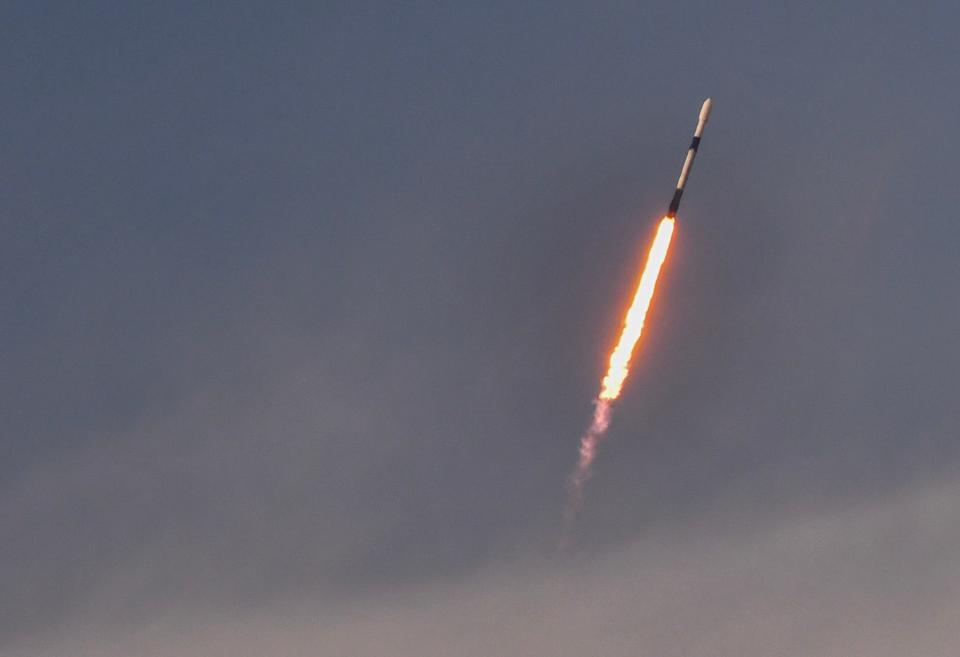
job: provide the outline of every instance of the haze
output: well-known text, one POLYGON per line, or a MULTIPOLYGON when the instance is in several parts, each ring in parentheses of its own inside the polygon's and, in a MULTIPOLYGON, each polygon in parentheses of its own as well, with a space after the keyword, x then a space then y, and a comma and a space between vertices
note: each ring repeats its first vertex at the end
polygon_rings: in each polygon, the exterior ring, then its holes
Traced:
POLYGON ((1 11, 0 167, 0 653, 9 657, 278 655, 381 656, 954 656, 960 653, 958 382, 960 318, 960 187, 956 182, 956 3, 491 2, 480 3, 58 3, 8 2, 1 11), (557 551, 567 478, 646 245, 670 198, 700 104, 709 95, 715 103, 643 338, 589 486, 570 549, 557 551))

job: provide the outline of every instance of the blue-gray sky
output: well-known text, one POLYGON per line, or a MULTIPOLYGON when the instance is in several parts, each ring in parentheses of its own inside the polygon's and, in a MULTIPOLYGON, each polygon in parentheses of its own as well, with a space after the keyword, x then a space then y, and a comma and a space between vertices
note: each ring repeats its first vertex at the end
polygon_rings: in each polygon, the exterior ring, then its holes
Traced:
POLYGON ((6 655, 566 655, 956 655, 960 647, 950 625, 960 612, 958 390, 960 379, 960 186, 956 184, 957 10, 953 3, 492 2, 481 3, 6 3, 2 10, 0 120, 0 652, 6 655), (555 551, 568 474, 647 241, 668 200, 702 99, 715 102, 644 340, 597 463, 571 552, 555 551))

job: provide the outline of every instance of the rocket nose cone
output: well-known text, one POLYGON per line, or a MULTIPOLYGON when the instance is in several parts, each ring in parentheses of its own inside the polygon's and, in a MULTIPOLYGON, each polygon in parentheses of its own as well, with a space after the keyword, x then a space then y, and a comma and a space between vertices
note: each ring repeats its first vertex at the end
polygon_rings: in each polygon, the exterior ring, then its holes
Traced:
POLYGON ((708 120, 712 105, 712 101, 709 97, 704 102, 701 109, 699 119, 704 123, 708 120))

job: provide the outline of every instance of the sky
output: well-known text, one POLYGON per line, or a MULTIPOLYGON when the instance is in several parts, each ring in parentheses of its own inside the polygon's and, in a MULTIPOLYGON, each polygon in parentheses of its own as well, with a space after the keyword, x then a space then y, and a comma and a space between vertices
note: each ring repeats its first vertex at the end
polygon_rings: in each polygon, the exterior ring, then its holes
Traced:
POLYGON ((960 611, 960 406, 960 282, 956 118, 957 8, 953 2, 491 2, 159 3, 5 3, 0 12, 0 228, 0 653, 9 657, 282 655, 391 656, 955 656, 960 650, 954 623, 960 611), (567 479, 647 243, 669 201, 702 100, 715 100, 651 313, 568 548, 558 551, 567 479))

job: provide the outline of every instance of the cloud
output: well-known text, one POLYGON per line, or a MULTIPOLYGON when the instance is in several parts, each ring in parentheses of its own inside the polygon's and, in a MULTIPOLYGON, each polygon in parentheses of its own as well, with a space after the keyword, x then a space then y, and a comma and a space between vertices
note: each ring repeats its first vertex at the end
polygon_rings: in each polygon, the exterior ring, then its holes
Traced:
POLYGON ((953 623, 960 613, 960 580, 954 563, 960 532, 955 510, 960 484, 954 482, 906 490, 895 496, 826 513, 798 515, 745 535, 712 519, 678 533, 659 532, 611 553, 558 560, 532 559, 494 562, 456 581, 415 584, 371 592, 345 603, 305 595, 242 611, 211 608, 186 611, 176 606, 154 610, 147 622, 118 623, 110 613, 129 592, 122 581, 55 633, 38 636, 4 653, 12 657, 65 655, 111 657, 134 654, 146 657, 313 655, 461 657, 563 655, 756 656, 819 656, 924 657, 955 655, 960 647, 953 623))

